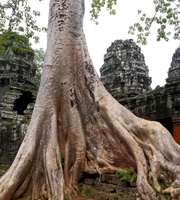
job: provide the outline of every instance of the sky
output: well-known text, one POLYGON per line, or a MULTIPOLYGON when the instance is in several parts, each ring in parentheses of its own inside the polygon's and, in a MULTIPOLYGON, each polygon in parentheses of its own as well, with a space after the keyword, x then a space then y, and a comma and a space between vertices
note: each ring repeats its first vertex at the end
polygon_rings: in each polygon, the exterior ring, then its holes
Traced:
MULTIPOLYGON (((100 76, 99 70, 104 62, 104 55, 107 49, 115 40, 122 39, 134 39, 136 42, 136 37, 128 34, 129 26, 139 21, 139 15, 137 14, 137 10, 140 9, 152 16, 154 13, 154 7, 153 0, 117 0, 118 3, 116 7, 116 16, 110 16, 106 10, 102 11, 98 20, 99 24, 97 25, 90 20, 90 0, 85 0, 86 5, 84 23, 84 30, 86 37, 88 49, 95 68, 100 76)), ((168 42, 163 41, 159 42, 156 41, 157 32, 157 28, 155 24, 152 27, 151 34, 148 40, 148 44, 144 46, 145 45, 136 44, 141 47, 141 51, 144 55, 145 59, 145 62, 149 69, 149 76, 152 77, 152 84, 151 86, 153 90, 157 85, 161 86, 165 85, 165 81, 168 76, 167 72, 168 72, 172 59, 173 54, 178 47, 180 42, 177 40, 170 39, 168 42)), ((47 26, 48 20, 48 16, 49 0, 45 0, 38 4, 37 0, 31 0, 30 4, 32 8, 41 11, 41 16, 37 20, 39 25, 47 26)), ((33 48, 37 49, 42 48, 45 50, 47 41, 46 37, 46 33, 40 33, 40 43, 36 44, 33 44, 33 48)))

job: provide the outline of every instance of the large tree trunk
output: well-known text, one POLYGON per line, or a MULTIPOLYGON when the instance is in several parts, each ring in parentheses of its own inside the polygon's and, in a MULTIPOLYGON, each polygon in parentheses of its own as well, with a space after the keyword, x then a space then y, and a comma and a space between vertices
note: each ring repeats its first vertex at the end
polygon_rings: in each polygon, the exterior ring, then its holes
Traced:
POLYGON ((117 170, 127 170, 133 168, 138 172, 137 184, 139 193, 142 199, 146 200, 151 199, 159 199, 153 188, 170 194, 175 197, 180 191, 180 148, 174 141, 169 132, 157 122, 152 122, 141 119, 135 116, 128 110, 121 105, 106 91, 93 67, 92 62, 89 56, 83 31, 84 0, 50 0, 50 7, 47 50, 45 64, 43 71, 41 83, 30 125, 24 140, 12 165, 8 171, 0 180, 0 200, 16 199, 24 193, 29 193, 34 197, 38 198, 43 197, 47 199, 62 200, 68 195, 77 187, 78 181, 84 173, 95 174, 113 173, 117 170), (62 169, 61 160, 61 155, 65 155, 65 161, 64 170, 62 169), (169 186, 165 191, 158 181, 164 182, 169 186), (149 184, 151 180, 153 184, 153 187, 149 184))

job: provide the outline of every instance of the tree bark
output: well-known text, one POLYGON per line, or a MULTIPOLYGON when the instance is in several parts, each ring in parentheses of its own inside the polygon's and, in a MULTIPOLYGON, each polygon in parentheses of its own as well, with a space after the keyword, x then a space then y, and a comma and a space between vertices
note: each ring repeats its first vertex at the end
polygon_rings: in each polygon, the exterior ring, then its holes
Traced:
POLYGON ((12 165, 5 175, 0 180, 0 200, 16 199, 25 193, 30 193, 33 198, 39 198, 59 200, 64 200, 66 195, 70 200, 70 194, 74 192, 83 173, 94 174, 114 173, 118 170, 125 171, 132 168, 138 172, 137 183, 138 189, 141 199, 148 200, 153 200, 161 198, 153 188, 157 190, 169 194, 175 198, 180 192, 180 147, 175 142, 169 132, 157 122, 151 122, 137 117, 121 105, 106 91, 93 67, 93 65, 89 55, 83 30, 84 0, 50 0, 50 6, 48 36, 47 52, 39 91, 29 128, 17 155, 12 165), (63 154, 65 158, 64 170, 62 169, 61 158, 63 154), (169 187, 165 189, 160 183, 163 181, 169 187), (150 183, 152 181, 153 187, 150 183))

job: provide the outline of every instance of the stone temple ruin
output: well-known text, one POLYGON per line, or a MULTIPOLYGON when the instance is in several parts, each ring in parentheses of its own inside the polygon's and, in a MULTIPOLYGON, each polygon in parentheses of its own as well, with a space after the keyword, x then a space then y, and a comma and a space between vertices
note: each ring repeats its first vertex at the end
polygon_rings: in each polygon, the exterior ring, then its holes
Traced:
MULTIPOLYGON (((102 81, 108 91, 123 105, 132 111, 136 115, 145 119, 158 121, 164 125, 171 133, 179 145, 180 143, 180 46, 173 55, 171 66, 169 69, 168 76, 165 86, 156 88, 155 90, 151 90, 151 79, 149 76, 149 70, 145 63, 144 57, 139 46, 134 44, 133 40, 116 40, 107 50, 107 52, 104 57, 104 63, 100 70, 102 81)), ((37 89, 34 81, 34 77, 36 72, 33 62, 34 53, 30 51, 26 51, 22 53, 17 51, 12 51, 10 47, 14 43, 14 39, 11 37, 11 44, 7 45, 5 55, 0 53, 0 163, 11 163, 14 158, 23 139, 29 123, 36 96, 37 89)), ((21 45, 25 48, 25 43, 21 45)))
POLYGON ((104 59, 104 63, 100 70, 101 75, 101 79, 104 85, 109 92, 123 105, 132 111, 136 115, 145 119, 158 121, 170 131, 176 141, 176 142, 180 144, 180 47, 176 50, 172 58, 171 68, 169 68, 168 77, 165 86, 161 87, 156 87, 156 90, 151 90, 150 86, 151 82, 151 79, 148 74, 148 69, 145 64, 144 57, 141 51, 140 47, 134 44, 133 40, 116 40, 107 50, 107 54, 105 54, 104 59))
POLYGON ((127 40, 123 41, 121 40, 116 40, 107 50, 107 54, 105 54, 104 59, 104 63, 100 71, 101 75, 101 79, 104 85, 109 92, 117 99, 121 99, 127 97, 132 97, 145 92, 151 90, 151 79, 148 74, 149 72, 148 68, 145 63, 144 56, 141 52, 141 48, 134 44, 132 40, 127 40))
MULTIPOLYGON (((32 110, 36 97, 36 85, 34 81, 34 77, 36 72, 35 68, 33 65, 33 59, 34 55, 33 52, 25 50, 23 53, 18 51, 18 48, 16 51, 12 51, 10 47, 15 43, 13 36, 10 40, 10 44, 5 47, 6 49, 5 55, 0 53, 0 163, 9 163, 13 160, 22 141, 27 128, 27 124, 29 123, 32 110)), ((23 48, 25 48, 25 43, 22 43, 23 48)))

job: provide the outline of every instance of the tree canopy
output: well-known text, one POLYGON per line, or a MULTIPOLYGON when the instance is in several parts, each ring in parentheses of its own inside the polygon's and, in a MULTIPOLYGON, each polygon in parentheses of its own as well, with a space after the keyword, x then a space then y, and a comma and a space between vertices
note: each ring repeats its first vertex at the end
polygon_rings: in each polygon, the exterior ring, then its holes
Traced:
MULTIPOLYGON (((27 43, 27 47, 30 47, 30 44, 29 39, 31 38, 35 41, 33 42, 37 42, 39 41, 39 37, 35 35, 35 32, 47 31, 46 27, 39 27, 35 18, 35 17, 40 16, 40 12, 35 10, 32 10, 28 3, 28 0, 3 0, 0 4, 0 34, 4 37, 0 37, 0 52, 4 52, 4 46, 8 44, 9 42, 9 38, 13 36, 14 36, 16 40, 16 44, 12 46, 12 50, 16 50, 17 49, 17 45, 20 45, 18 48, 19 51, 23 51, 23 48, 22 48, 20 44, 21 40, 23 40, 27 43)), ((39 0, 37 1, 41 1, 43 0, 39 0)))

